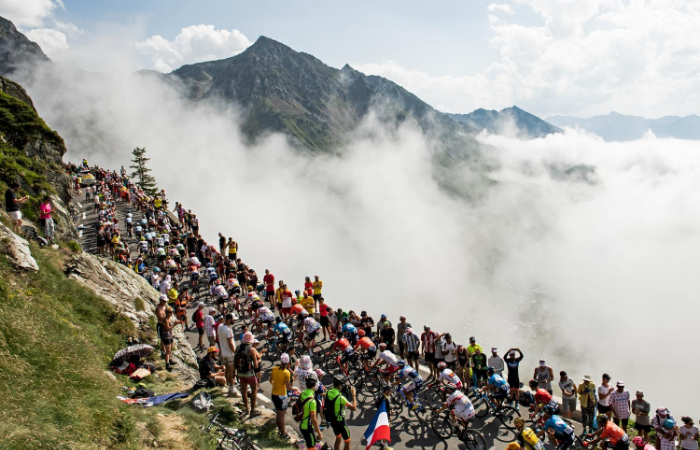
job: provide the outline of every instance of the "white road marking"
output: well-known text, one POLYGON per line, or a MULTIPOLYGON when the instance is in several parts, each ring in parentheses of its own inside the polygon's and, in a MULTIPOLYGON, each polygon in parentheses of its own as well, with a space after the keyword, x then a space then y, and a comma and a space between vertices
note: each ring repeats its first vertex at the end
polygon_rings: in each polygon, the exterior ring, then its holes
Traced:
POLYGON ((78 204, 79 208, 81 208, 82 210, 83 207, 81 203, 81 202, 76 203, 78 204))
POLYGON ((267 403, 271 403, 271 400, 266 397, 266 396, 259 392, 258 391, 257 398, 267 403))
POLYGON ((79 238, 82 238, 83 236, 83 231, 82 229, 78 231, 79 235, 79 238))
POLYGON ((431 373, 430 369, 428 367, 421 365, 419 365, 419 370, 426 373, 431 373))
POLYGON ((82 214, 82 219, 85 220, 86 220, 86 214, 84 211, 82 214))

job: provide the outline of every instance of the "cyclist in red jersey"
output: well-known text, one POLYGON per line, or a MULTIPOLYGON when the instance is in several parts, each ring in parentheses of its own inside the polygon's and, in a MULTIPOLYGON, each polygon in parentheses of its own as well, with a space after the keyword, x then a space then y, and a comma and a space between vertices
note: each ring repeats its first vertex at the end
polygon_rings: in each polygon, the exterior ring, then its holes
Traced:
POLYGON ((362 359, 362 363, 365 368, 365 370, 369 371, 369 360, 376 358, 377 349, 375 344, 366 334, 363 329, 358 330, 358 335, 359 339, 357 343, 354 348, 355 351, 362 354, 367 355, 367 357, 362 359))
POLYGON ((535 415, 541 411, 545 405, 551 404, 558 409, 558 404, 553 400, 552 396, 549 392, 542 388, 538 388, 539 382, 533 379, 529 381, 529 386, 534 394, 535 400, 534 413, 535 415))
POLYGON ((353 348, 349 341, 344 337, 342 337, 336 341, 333 346, 333 351, 337 351, 342 352, 341 363, 343 371, 346 373, 348 372, 348 359, 354 352, 353 348))

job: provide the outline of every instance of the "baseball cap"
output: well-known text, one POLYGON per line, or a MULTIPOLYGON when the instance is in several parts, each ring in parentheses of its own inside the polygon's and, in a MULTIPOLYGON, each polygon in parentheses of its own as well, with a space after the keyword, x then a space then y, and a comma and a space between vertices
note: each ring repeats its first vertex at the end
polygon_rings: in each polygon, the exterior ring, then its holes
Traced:
POLYGON ((539 361, 539 365, 541 366, 545 366, 546 364, 545 359, 540 359, 539 361))
POLYGON ((476 340, 474 336, 472 336, 469 338, 469 342, 475 342, 476 340))
POLYGON ((494 347, 490 350, 493 352, 497 352, 498 351, 496 347, 494 347))
POLYGON ((198 302, 197 305, 200 309, 202 307, 204 306, 204 302, 198 302))
POLYGON ((624 387, 625 385, 623 381, 622 380, 618 380, 620 381, 617 381, 616 386, 619 387, 624 387))
POLYGON ((216 347, 212 346, 207 349, 207 354, 216 353, 214 352, 219 352, 219 351, 216 347))

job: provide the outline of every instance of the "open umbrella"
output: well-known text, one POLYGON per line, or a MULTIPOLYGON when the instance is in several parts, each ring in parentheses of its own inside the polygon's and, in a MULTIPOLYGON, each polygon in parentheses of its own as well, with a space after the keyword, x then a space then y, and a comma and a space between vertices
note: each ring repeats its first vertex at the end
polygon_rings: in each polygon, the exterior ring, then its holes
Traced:
POLYGON ((111 366, 116 366, 120 365, 123 361, 128 360, 131 356, 135 356, 144 357, 149 355, 153 352, 154 348, 152 346, 144 344, 136 344, 120 350, 115 354, 111 364, 111 366))

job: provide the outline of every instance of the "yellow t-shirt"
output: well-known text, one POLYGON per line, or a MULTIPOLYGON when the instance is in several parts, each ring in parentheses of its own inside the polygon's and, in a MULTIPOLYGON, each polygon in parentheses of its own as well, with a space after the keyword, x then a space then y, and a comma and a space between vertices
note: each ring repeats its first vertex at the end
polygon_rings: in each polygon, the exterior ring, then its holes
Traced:
POLYGON ((320 280, 313 282, 313 294, 316 295, 320 295, 322 290, 323 282, 320 280))
POLYGON ((309 314, 313 314, 314 313, 315 303, 314 299, 311 297, 304 297, 298 302, 306 309, 309 314))
POLYGON ((160 208, 162 204, 162 200, 160 198, 156 198, 154 201, 154 204, 155 208, 160 208))
POLYGON ((289 383, 291 379, 291 374, 288 369, 284 369, 278 366, 274 366, 271 372, 270 379, 272 386, 272 390, 270 394, 280 396, 287 396, 287 383, 289 383))
POLYGON ((483 354, 483 348, 478 344, 474 345, 469 345, 467 348, 467 352, 470 356, 474 354, 475 354, 477 347, 483 354))
POLYGON ((175 288, 171 288, 168 292, 168 296, 172 302, 178 298, 178 292, 175 288))

